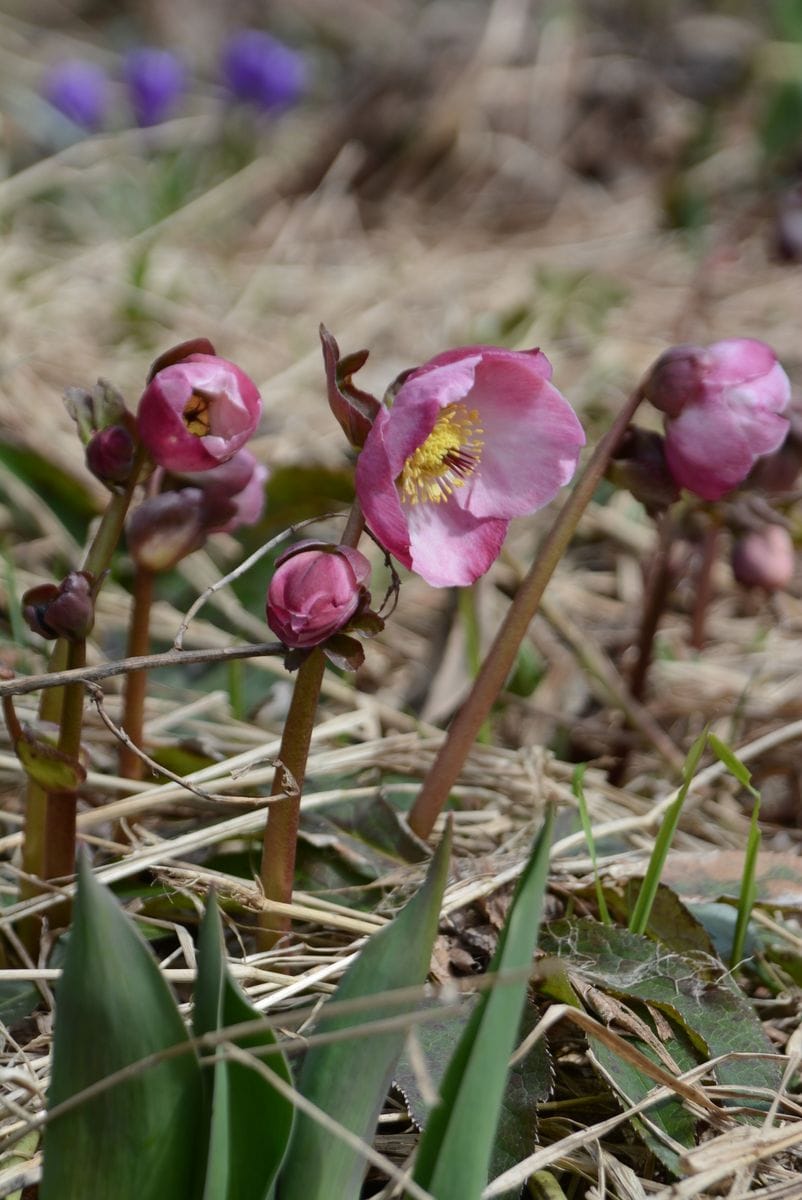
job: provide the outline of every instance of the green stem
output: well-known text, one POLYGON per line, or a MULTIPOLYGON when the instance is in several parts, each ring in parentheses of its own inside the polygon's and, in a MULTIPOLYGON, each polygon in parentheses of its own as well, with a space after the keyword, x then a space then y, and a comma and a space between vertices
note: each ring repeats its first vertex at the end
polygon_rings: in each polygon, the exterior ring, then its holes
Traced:
POLYGON ((419 837, 428 838, 469 753, 478 733, 513 666, 518 649, 537 610, 540 599, 553 573, 571 541, 580 519, 605 473, 612 455, 645 394, 641 384, 624 406, 610 430, 601 440, 542 545, 538 555, 517 591, 502 625, 488 653, 467 699, 450 726, 444 742, 410 812, 409 825, 419 837))
MULTIPOLYGON (((470 586, 457 588, 457 601, 465 643, 465 651, 468 672, 472 680, 476 678, 481 668, 481 640, 478 607, 478 582, 470 586)), ((483 744, 488 744, 491 739, 490 721, 482 723, 476 739, 483 744)))
MULTIPOLYGON (((273 780, 272 795, 280 795, 285 785, 287 771, 291 774, 297 790, 295 794, 274 802, 270 807, 264 837, 260 875, 265 899, 286 904, 291 903, 295 869, 296 847, 303 785, 319 695, 325 667, 325 656, 321 648, 315 648, 304 661, 297 672, 290 708, 284 727, 278 758, 280 763, 273 780)), ((290 917, 264 911, 259 918, 259 944, 261 949, 270 949, 290 927, 290 917)), ((355 500, 339 544, 356 548, 364 527, 364 519, 359 502, 355 500)))
MULTIPOLYGON (((82 567, 98 581, 108 568, 119 539, 134 490, 146 461, 145 451, 140 448, 135 459, 130 482, 123 493, 114 494, 101 518, 92 543, 86 555, 82 567)), ((48 856, 47 840, 52 804, 58 802, 57 797, 50 797, 41 785, 29 778, 26 789, 23 865, 26 873, 35 878, 48 879, 46 860, 48 856)), ((68 689, 56 688, 43 693, 39 707, 40 721, 62 722, 62 702, 68 689)), ((70 656, 70 649, 65 639, 60 639, 55 643, 48 666, 52 672, 63 670, 70 656)), ((21 887, 21 898, 36 894, 36 886, 29 881, 24 881, 21 887)))
MULTIPOLYGON (((75 840, 77 795, 75 791, 51 793, 48 798, 45 826, 44 869, 46 873, 42 878, 51 879, 73 875, 75 862, 75 840)), ((74 760, 80 757, 83 714, 84 683, 73 683, 65 686, 58 749, 74 760)), ((68 658, 68 669, 81 668, 86 664, 86 644, 84 639, 70 643, 68 658)))
MULTIPOLYGON (((133 597, 126 656, 131 657, 146 655, 150 647, 150 617, 153 598, 155 577, 152 571, 137 566, 134 580, 133 597)), ((143 670, 129 673, 125 678, 122 726, 135 747, 143 747, 144 714, 147 684, 147 673, 143 670)), ((136 780, 142 778, 144 763, 130 746, 121 745, 119 759, 119 774, 123 778, 136 780)))

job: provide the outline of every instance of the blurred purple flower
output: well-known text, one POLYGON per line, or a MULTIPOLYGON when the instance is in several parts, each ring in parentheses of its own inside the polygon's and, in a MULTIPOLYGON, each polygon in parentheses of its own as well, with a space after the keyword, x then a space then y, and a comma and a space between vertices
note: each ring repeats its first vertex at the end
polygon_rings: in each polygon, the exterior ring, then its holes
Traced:
POLYGON ((238 31, 229 38, 223 49, 221 64, 223 78, 228 88, 237 99, 251 103, 263 109, 275 111, 289 107, 298 100, 304 89, 306 81, 306 66, 302 56, 266 33, 258 30, 248 29, 238 31))
POLYGON ((42 94, 51 105, 75 124, 88 131, 97 131, 103 124, 109 101, 108 79, 103 69, 91 62, 75 59, 68 59, 51 66, 42 83, 42 94))
POLYGON ((168 50, 151 47, 143 47, 132 51, 126 57, 123 68, 123 74, 130 102, 137 124, 142 127, 154 126, 164 120, 174 112, 185 88, 185 70, 181 61, 168 50))

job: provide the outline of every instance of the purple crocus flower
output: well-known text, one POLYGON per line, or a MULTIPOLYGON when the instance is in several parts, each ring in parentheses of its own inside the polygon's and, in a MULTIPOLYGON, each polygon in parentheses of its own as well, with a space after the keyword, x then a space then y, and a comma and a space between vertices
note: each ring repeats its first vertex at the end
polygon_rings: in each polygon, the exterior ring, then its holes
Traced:
POLYGON ((230 37, 224 46, 221 63, 222 74, 227 87, 237 99, 251 103, 265 110, 275 111, 289 107, 298 100, 304 89, 306 80, 306 67, 302 56, 264 32, 252 29, 238 31, 230 37))
POLYGON ((107 76, 101 67, 88 61, 76 59, 66 59, 52 66, 42 82, 42 94, 51 105, 75 124, 88 131, 97 131, 102 125, 107 111, 109 96, 107 76))
POLYGON ((141 47, 129 53, 124 62, 123 73, 131 106, 138 126, 145 127, 156 125, 170 116, 175 109, 184 91, 185 85, 185 70, 181 61, 169 50, 151 47, 141 47))

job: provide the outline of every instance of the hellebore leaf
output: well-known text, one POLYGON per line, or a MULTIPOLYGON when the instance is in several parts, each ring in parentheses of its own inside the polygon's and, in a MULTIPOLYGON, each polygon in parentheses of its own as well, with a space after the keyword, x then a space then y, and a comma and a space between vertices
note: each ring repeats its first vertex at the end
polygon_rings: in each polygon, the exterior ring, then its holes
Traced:
POLYGON ((440 1200, 478 1200, 487 1181, 508 1075, 508 1064, 525 1004, 527 981, 524 972, 530 967, 538 935, 546 886, 554 814, 550 809, 517 887, 489 971, 498 973, 515 972, 521 977, 509 982, 502 980, 483 993, 467 1025, 446 1072, 440 1092, 440 1100, 431 1113, 419 1146, 414 1175, 414 1180, 440 1200))
MULTIPOLYGON (((343 978, 334 998, 334 1002, 377 997, 371 1010, 328 1017, 324 1016, 314 1032, 319 1033, 353 1029, 354 1037, 311 1047, 306 1057, 298 1086, 302 1095, 365 1141, 371 1140, 406 1034, 403 1028, 372 1034, 370 1028, 371 1016, 380 1021, 408 1010, 408 1006, 381 1000, 383 993, 423 983, 428 971, 447 874, 451 842, 450 828, 434 855, 422 888, 389 924, 373 935, 343 978)), ((298 1114, 290 1151, 279 1180, 280 1200, 351 1200, 358 1194, 366 1162, 361 1154, 302 1112, 298 1114)))
MULTIPOLYGON (((291 1101, 279 1094, 265 1077, 245 1063, 227 1060, 224 1047, 218 1047, 214 1064, 203 1069, 205 1088, 204 1128, 208 1130, 208 1152, 203 1200, 265 1200, 287 1149, 295 1112, 291 1101)), ((261 1014, 251 1006, 226 969, 221 923, 214 895, 210 894, 199 937, 199 963, 195 994, 194 1031, 196 1037, 259 1018, 261 1014)), ((233 1039, 236 1045, 261 1057, 260 1053, 277 1046, 272 1030, 268 1029, 233 1039)), ((291 1075, 283 1054, 274 1050, 263 1057, 268 1068, 290 1084, 291 1075)))
POLYGON ((87 1197, 115 1196, 115 1200, 162 1200, 166 1197, 197 1197, 197 1132, 201 1109, 201 1071, 193 1050, 159 1061, 159 1053, 186 1041, 188 1037, 174 1000, 144 940, 110 894, 95 879, 84 856, 78 861, 78 892, 61 981, 58 987, 52 1078, 47 1102, 50 1110, 124 1068, 154 1055, 154 1060, 102 1092, 53 1117, 46 1129, 41 1200, 83 1200, 87 1197))

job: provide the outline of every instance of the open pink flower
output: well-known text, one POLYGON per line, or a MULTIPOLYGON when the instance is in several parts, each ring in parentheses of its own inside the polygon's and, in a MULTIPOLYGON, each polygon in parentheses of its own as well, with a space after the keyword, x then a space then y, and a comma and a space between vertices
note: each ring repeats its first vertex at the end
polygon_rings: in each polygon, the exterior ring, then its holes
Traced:
POLYGON ((679 345, 658 358, 646 387, 647 397, 665 414, 666 458, 674 479, 681 485, 706 500, 715 501, 742 483, 759 457, 777 450, 788 432, 789 422, 782 414, 790 400, 790 383, 770 346, 754 339, 729 339, 704 347, 679 345))
POLYGON ((360 552, 352 548, 314 541, 305 541, 297 544, 279 558, 269 586, 267 600, 267 621, 270 628, 289 647, 303 649, 319 645, 346 627, 354 616, 369 604, 370 597, 365 586, 370 576, 370 563, 360 552))
POLYGON ((356 488, 367 522, 384 548, 434 586, 467 585, 487 571, 499 553, 511 518, 531 513, 549 502, 572 477, 585 436, 573 409, 550 382, 551 365, 539 350, 517 352, 478 345, 442 353, 408 376, 396 395, 391 409, 380 409, 357 462, 356 488))
POLYGON ((156 463, 174 472, 205 471, 218 466, 234 456, 254 433, 261 414, 261 398, 252 380, 234 364, 215 355, 197 353, 157 371, 141 398, 137 418, 140 438, 156 463))

